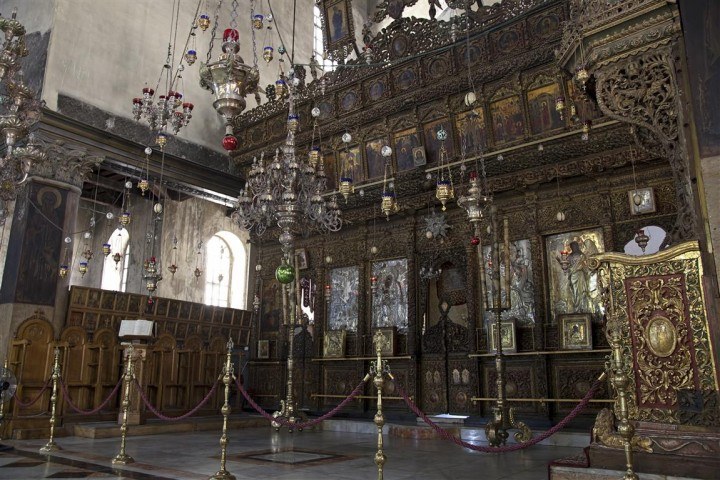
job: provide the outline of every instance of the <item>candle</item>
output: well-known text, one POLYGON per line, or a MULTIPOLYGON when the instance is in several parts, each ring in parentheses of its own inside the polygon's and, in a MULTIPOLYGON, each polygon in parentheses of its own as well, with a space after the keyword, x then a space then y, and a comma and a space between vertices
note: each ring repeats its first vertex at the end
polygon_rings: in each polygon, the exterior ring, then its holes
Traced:
POLYGON ((482 307, 485 311, 489 306, 488 297, 488 285, 486 284, 485 261, 484 257, 480 224, 478 222, 475 226, 475 236, 478 240, 477 246, 477 252, 479 269, 480 289, 480 297, 482 300, 482 307))

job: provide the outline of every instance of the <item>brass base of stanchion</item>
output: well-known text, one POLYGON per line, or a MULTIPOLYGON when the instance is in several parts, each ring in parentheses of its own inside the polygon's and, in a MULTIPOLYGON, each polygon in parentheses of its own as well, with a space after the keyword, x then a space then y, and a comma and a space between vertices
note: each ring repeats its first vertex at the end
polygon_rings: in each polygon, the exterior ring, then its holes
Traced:
POLYGON ((236 480, 236 477, 225 470, 220 470, 213 475, 207 480, 236 480))
POLYGON ((494 447, 498 447, 505 444, 509 436, 508 430, 515 429, 519 430, 514 435, 515 440, 519 443, 523 443, 529 441, 532 437, 532 433, 529 427, 525 423, 515 420, 512 408, 501 408, 497 407, 493 407, 494 419, 486 424, 485 431, 487 439, 490 445, 494 447))
POLYGON ((62 450, 62 448, 53 441, 49 442, 44 446, 39 449, 39 452, 45 454, 54 452, 62 450))
MULTIPOLYGON (((306 422, 308 418, 306 414, 300 410, 297 410, 292 401, 285 401, 281 400, 281 409, 278 411, 273 413, 273 418, 282 419, 291 425, 285 425, 275 421, 271 422, 271 426, 278 432, 284 426, 288 427, 288 432, 292 433, 296 429, 292 425, 306 422)), ((303 429, 298 427, 297 430, 302 431, 303 429)))
POLYGON ((125 465, 130 464, 135 462, 134 458, 131 456, 127 454, 118 454, 117 456, 113 458, 111 463, 114 465, 125 465))

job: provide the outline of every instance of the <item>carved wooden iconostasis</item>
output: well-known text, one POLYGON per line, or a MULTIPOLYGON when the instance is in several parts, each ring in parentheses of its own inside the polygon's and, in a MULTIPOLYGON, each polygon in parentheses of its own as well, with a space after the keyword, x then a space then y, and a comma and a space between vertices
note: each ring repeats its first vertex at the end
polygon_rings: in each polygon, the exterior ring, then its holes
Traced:
MULTIPOLYGON (((639 229, 651 224, 670 232, 677 216, 677 199, 668 161, 638 148, 626 124, 601 116, 591 89, 583 90, 555 65, 554 56, 569 9, 565 1, 525 2, 506 1, 470 16, 470 32, 454 33, 445 22, 400 17, 372 38, 373 62, 363 67, 363 58, 298 88, 301 129, 296 137, 299 156, 308 153, 313 129, 310 111, 316 105, 321 111, 318 126, 331 191, 336 187, 343 159, 351 158, 356 193, 340 203, 345 224, 339 233, 300 237, 295 244, 307 252, 308 268, 299 272, 313 295, 313 317, 295 328, 295 346, 302 335, 305 347, 296 360, 296 397, 301 407, 325 412, 349 394, 368 370, 373 328, 394 327, 395 342, 390 365, 399 383, 427 413, 488 414, 491 401, 471 402, 471 397, 494 397, 494 356, 487 339, 490 316, 482 308, 478 263, 466 214, 452 200, 444 213, 435 198, 435 178, 441 144, 436 135, 440 126, 449 134, 444 146, 451 163, 456 198, 466 190, 469 172, 485 169, 487 186, 501 215, 509 219, 512 265, 512 309, 504 318, 514 325, 514 352, 507 355, 508 397, 580 399, 603 369, 607 346, 602 330, 602 314, 593 280, 574 278, 557 263, 563 249, 585 256, 604 251, 621 251, 639 229), (376 151, 390 144, 394 189, 401 210, 387 220, 379 213, 382 173, 376 151), (655 209, 639 214, 633 211, 627 191, 651 187, 655 209), (581 139, 583 122, 592 120, 588 140, 581 139), (473 89, 478 101, 467 106, 466 94, 473 89), (595 300, 578 301, 581 287, 595 300), (349 145, 339 139, 347 131, 353 136, 349 145), (555 108, 558 97, 565 99, 564 111, 555 108), (398 264, 404 267, 404 281, 398 282, 398 264), (329 330, 346 332, 327 338, 329 330), (581 315, 562 322, 563 315, 581 315)), ((256 358, 250 366, 254 387, 266 407, 276 406, 284 391, 288 331, 282 325, 282 299, 273 276, 281 254, 276 234, 268 231, 261 240, 261 318, 254 339, 269 343, 269 358, 256 358)), ((287 104, 273 100, 234 119, 241 147, 233 160, 246 169, 254 157, 269 156, 283 140, 287 104)), ((572 409, 573 403, 513 402, 521 414, 538 419, 559 419, 572 409)), ((371 398, 347 406, 350 415, 372 414, 374 402, 371 398)), ((399 415, 407 411, 389 382, 387 408, 399 415)), ((590 406, 587 417, 594 416, 600 407, 590 406)), ((597 398, 608 398, 605 387, 597 398)), ((483 246, 491 242, 483 232, 483 246)))

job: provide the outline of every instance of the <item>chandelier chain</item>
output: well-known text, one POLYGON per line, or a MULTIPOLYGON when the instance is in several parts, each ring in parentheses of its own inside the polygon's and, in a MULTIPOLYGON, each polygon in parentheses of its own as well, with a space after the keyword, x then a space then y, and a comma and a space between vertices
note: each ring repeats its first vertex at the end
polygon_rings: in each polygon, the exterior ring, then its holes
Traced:
POLYGON ((238 15, 237 10, 239 4, 237 0, 232 0, 231 7, 231 13, 230 28, 234 30, 237 30, 237 19, 238 15))
MULTIPOLYGON (((254 28, 251 28, 251 36, 253 56, 253 65, 256 69, 258 64, 257 51, 257 46, 255 30, 254 28)), ((251 0, 250 5, 251 13, 250 17, 252 20, 255 16, 255 0, 251 0)))
POLYGON ((213 47, 218 25, 219 13, 222 6, 223 0, 219 0, 218 4, 215 11, 214 20, 210 38, 209 48, 208 50, 206 63, 208 64, 211 62, 212 54, 213 47))

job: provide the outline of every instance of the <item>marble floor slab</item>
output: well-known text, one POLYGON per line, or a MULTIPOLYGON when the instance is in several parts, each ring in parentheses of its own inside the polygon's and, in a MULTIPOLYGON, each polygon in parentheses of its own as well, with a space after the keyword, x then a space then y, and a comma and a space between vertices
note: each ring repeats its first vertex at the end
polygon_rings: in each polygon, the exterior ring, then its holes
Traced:
MULTIPOLYGON (((76 437, 58 438, 57 442, 63 449, 48 456, 38 454, 38 450, 45 442, 38 440, 4 440, 3 444, 10 448, 0 452, 0 480, 26 480, 60 478, 73 479, 205 480, 220 468, 219 432, 195 432, 190 433, 127 437, 127 453, 135 459, 135 463, 122 467, 112 466, 111 459, 119 452, 120 442, 118 438, 91 439, 76 437)), ((377 478, 377 468, 373 460, 377 449, 377 436, 373 434, 331 431, 276 432, 268 427, 229 431, 227 470, 238 479, 307 480, 364 480, 377 478)), ((384 480, 457 480, 481 478, 485 480, 539 480, 548 478, 548 463, 555 459, 576 456, 581 453, 581 448, 538 445, 518 452, 495 454, 478 453, 439 439, 420 440, 385 436, 384 449, 387 459, 384 471, 384 480)))

